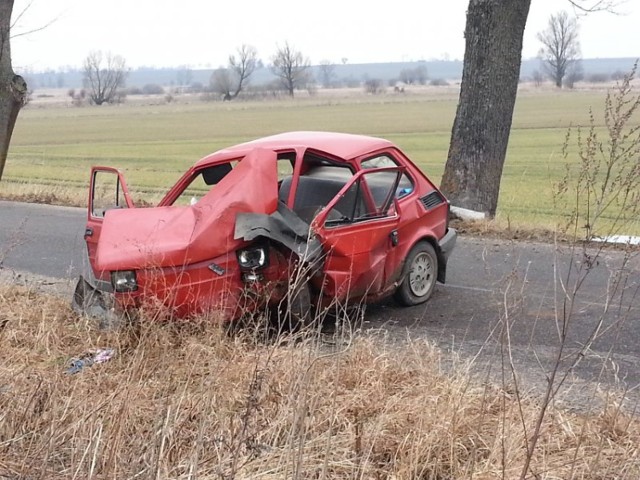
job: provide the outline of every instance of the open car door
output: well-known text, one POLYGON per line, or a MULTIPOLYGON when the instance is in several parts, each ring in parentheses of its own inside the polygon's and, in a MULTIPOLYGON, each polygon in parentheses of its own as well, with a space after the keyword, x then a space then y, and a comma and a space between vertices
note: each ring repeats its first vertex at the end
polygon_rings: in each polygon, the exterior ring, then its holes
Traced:
POLYGON ((109 167, 93 167, 91 171, 90 192, 88 206, 88 214, 84 237, 86 242, 88 255, 96 279, 102 279, 101 272, 96 271, 95 260, 97 245, 102 227, 105 214, 111 209, 128 208, 133 208, 134 206, 122 173, 117 169, 109 167))
POLYGON ((386 289, 387 280, 391 275, 395 257, 393 249, 397 243, 397 229, 400 218, 395 198, 402 171, 402 167, 391 167, 359 171, 350 180, 316 217, 313 223, 314 229, 321 238, 327 255, 324 265, 324 288, 326 293, 341 300, 379 294, 386 289))

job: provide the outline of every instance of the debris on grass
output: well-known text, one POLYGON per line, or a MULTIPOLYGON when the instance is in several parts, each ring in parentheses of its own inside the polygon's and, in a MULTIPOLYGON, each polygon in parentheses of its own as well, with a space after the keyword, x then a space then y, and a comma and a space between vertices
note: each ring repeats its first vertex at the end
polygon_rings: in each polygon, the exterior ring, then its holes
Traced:
POLYGON ((108 362, 115 354, 115 350, 111 348, 107 348, 105 349, 99 349, 83 353, 81 356, 71 359, 68 367, 65 372, 68 374, 76 374, 83 370, 85 367, 89 367, 93 365, 108 362))

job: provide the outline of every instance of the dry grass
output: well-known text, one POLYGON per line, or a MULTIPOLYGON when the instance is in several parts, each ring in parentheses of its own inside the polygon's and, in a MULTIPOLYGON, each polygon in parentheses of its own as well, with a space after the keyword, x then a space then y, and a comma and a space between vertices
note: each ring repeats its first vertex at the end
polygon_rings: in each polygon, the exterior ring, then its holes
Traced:
MULTIPOLYGON (((106 332, 97 330, 92 323, 75 315, 62 300, 15 286, 0 287, 0 478, 219 478, 395 478, 399 479, 518 478, 526 453, 527 438, 539 407, 533 398, 517 402, 508 390, 472 380, 466 365, 444 366, 440 352, 425 341, 408 340, 400 345, 373 334, 322 342, 316 340, 259 342, 249 333, 231 337, 210 323, 159 324, 143 320, 137 327, 106 332), (108 363, 91 366, 74 375, 64 374, 69 358, 98 347, 115 347, 118 355, 108 363)), ((601 414, 582 416, 553 409, 546 415, 528 478, 640 478, 640 421, 623 413, 614 401, 608 401, 601 414)))
POLYGON ((559 233, 551 228, 546 228, 542 226, 535 226, 523 224, 515 224, 497 219, 469 220, 462 220, 453 218, 450 222, 450 226, 454 228, 462 235, 474 237, 482 237, 497 238, 505 240, 530 241, 536 241, 548 243, 553 243, 554 241, 563 242, 570 240, 567 236, 559 233))
POLYGON ((88 185, 81 188, 57 185, 43 185, 35 184, 31 185, 23 183, 13 182, 8 182, 3 180, 3 189, 0 195, 0 199, 5 200, 41 204, 86 207, 88 194, 88 185))

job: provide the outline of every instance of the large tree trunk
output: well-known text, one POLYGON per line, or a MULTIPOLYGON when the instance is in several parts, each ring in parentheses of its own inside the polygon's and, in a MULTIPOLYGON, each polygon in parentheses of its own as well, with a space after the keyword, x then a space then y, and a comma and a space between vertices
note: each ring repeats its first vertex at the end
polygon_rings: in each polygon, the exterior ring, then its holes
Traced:
POLYGON ((503 166, 505 160, 520 72, 523 35, 531 0, 469 0, 465 35, 466 43, 460 96, 453 128, 449 151, 441 188, 453 205, 495 215, 503 166))
POLYGON ((23 78, 13 72, 11 60, 10 37, 11 16, 14 0, 0 0, 0 178, 1 180, 6 160, 10 141, 18 114, 25 101, 27 92, 27 85, 23 78))

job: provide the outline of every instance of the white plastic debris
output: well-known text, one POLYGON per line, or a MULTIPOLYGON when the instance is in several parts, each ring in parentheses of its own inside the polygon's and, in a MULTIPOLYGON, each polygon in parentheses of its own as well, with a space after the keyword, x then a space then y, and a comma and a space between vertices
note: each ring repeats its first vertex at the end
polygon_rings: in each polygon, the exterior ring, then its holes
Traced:
POLYGON ((623 244, 632 245, 640 245, 640 236, 620 235, 612 235, 605 237, 594 237, 592 241, 607 243, 623 244))
POLYGON ((485 212, 481 212, 463 208, 461 207, 451 206, 450 210, 453 215, 462 220, 484 220, 487 216, 485 212))
POLYGON ((79 357, 71 359, 66 370, 66 374, 75 374, 80 372, 86 367, 90 367, 95 364, 105 363, 115 356, 115 349, 111 348, 106 348, 104 349, 98 349, 91 351, 85 353, 79 357))

